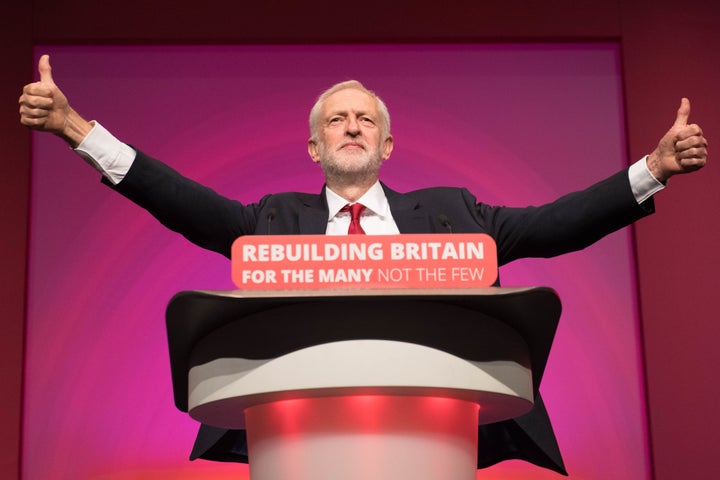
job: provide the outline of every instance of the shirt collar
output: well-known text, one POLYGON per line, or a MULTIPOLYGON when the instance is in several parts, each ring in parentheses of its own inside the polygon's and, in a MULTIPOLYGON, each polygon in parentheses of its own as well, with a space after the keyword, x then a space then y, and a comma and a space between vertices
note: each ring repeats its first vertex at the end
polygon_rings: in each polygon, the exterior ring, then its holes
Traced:
MULTIPOLYGON (((356 202, 363 204, 366 208, 374 214, 382 218, 386 217, 389 213, 389 204, 387 198, 380 182, 376 180, 375 184, 356 202)), ((328 219, 332 219, 348 202, 329 188, 325 188, 326 198, 329 210, 328 215, 328 219)))

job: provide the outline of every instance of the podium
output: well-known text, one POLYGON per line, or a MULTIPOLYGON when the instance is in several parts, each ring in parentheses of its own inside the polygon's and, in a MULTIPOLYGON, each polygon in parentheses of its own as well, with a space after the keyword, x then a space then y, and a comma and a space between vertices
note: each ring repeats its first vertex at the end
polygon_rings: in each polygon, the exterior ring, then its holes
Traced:
POLYGON ((478 425, 517 417, 529 411, 538 390, 560 315, 560 302, 554 291, 546 287, 520 288, 489 287, 474 289, 445 290, 261 291, 194 291, 177 293, 167 307, 167 323, 175 406, 205 424, 232 429, 247 429, 251 480, 360 479, 475 480, 478 425))

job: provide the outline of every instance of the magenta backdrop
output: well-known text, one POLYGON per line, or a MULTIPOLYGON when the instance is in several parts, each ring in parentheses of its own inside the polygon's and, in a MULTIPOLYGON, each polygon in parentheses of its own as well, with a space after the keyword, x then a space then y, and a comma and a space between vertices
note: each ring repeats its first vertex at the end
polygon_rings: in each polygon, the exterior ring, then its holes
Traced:
MULTIPOLYGON (((614 44, 523 45, 489 45, 177 47, 38 47, 36 54, 51 53, 54 78, 80 113, 100 122, 121 138, 224 194, 250 203, 266 193, 290 190, 319 192, 323 177, 306 153, 307 114, 318 92, 335 82, 355 77, 380 94, 391 110, 396 149, 381 173, 385 182, 399 191, 435 185, 468 186, 483 202, 520 205, 542 203, 613 173, 627 164, 618 49, 614 44)), ((221 256, 198 249, 98 182, 98 175, 55 138, 35 134, 34 141, 23 460, 24 479, 206 479, 247 478, 247 466, 186 461, 197 428, 194 421, 173 407, 163 310, 172 295, 183 289, 231 289, 229 262, 221 256)), ((563 316, 541 388, 572 479, 649 479, 644 396, 630 231, 624 230, 579 253, 550 260, 524 260, 501 269, 503 285, 549 285, 557 290, 563 301, 563 316)), ((553 479, 561 476, 513 460, 479 472, 483 479, 553 479)))

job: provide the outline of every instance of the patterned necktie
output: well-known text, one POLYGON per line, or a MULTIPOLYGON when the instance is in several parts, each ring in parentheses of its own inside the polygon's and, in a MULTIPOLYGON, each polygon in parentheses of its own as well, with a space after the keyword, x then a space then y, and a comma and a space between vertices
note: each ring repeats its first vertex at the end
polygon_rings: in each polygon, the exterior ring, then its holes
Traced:
POLYGON ((349 204, 345 205, 339 212, 350 212, 351 220, 348 231, 348 234, 365 234, 365 232, 360 225, 360 217, 362 213, 366 208, 364 205, 357 203, 351 205, 349 204))

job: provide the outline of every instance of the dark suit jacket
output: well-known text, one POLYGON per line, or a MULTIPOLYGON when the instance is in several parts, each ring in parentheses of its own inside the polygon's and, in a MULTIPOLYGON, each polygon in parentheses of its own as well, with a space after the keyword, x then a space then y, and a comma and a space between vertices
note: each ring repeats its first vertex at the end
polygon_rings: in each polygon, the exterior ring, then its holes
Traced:
MULTIPOLYGON (((497 245, 499 266, 522 257, 549 257, 580 249, 652 212, 654 208, 652 198, 639 206, 631 191, 626 169, 584 190, 568 194, 551 203, 537 207, 513 208, 492 206, 478 202, 467 189, 443 187, 424 189, 402 194, 383 186, 394 219, 401 233, 485 233, 493 237, 497 245)), ((138 152, 135 162, 123 181, 113 188, 147 210, 163 224, 198 245, 229 257, 232 243, 238 236, 257 234, 325 234, 329 212, 323 190, 320 194, 284 193, 264 196, 258 203, 246 205, 219 195, 210 189, 182 176, 166 165, 138 152)), ((507 459, 520 459, 566 474, 562 459, 542 400, 537 393, 534 409, 522 417, 479 427, 478 467, 482 468, 507 459)), ((202 426, 190 458, 248 462, 245 432, 202 426)))

